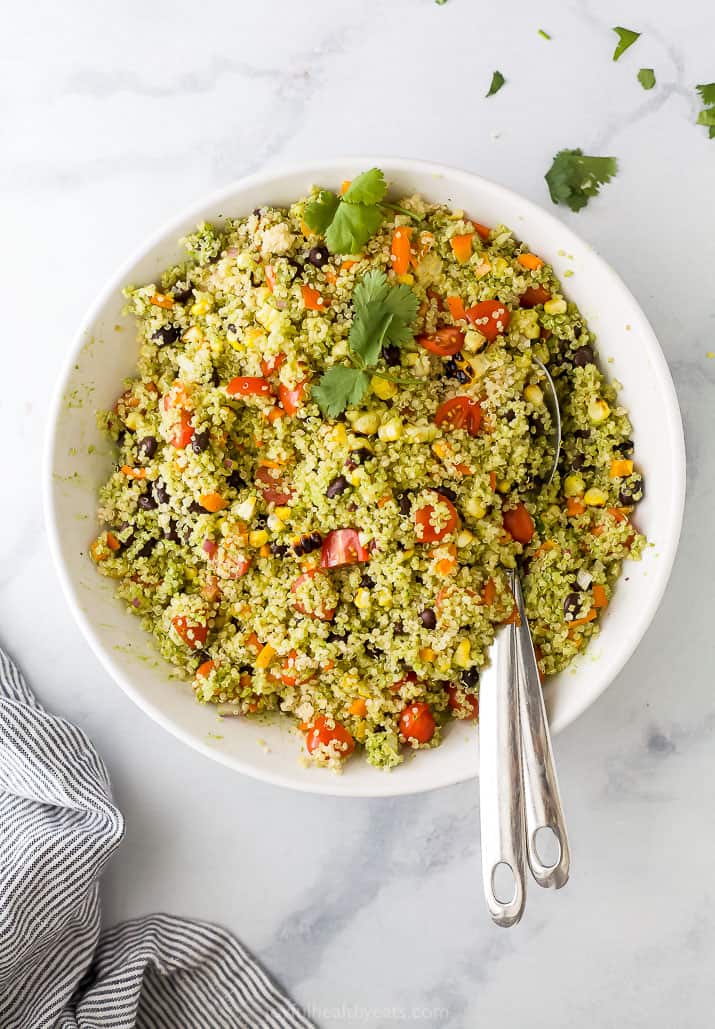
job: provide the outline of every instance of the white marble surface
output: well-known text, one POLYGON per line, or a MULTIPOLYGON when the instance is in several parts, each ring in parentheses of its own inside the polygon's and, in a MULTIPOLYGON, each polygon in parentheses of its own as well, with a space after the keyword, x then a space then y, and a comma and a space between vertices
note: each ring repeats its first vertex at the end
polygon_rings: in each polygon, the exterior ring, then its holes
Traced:
POLYGON ((705 355, 715 349, 714 142, 696 125, 693 83, 715 79, 715 9, 703 0, 509 4, 422 0, 265 0, 100 4, 77 0, 69 6, 44 1, 5 7, 0 43, 2 288, 0 638, 21 662, 43 702, 86 728, 107 760, 128 827, 125 843, 103 882, 106 922, 158 908, 219 921, 232 928, 324 1026, 388 1026, 402 1020, 442 1027, 699 1027, 712 1024, 712 968, 715 961, 714 821, 713 554, 715 361, 705 355), (109 271, 176 209, 214 187, 271 163, 342 153, 383 152, 435 159, 474 169, 549 207, 543 176, 556 149, 574 146, 619 157, 620 175, 584 213, 561 215, 604 254, 635 292, 652 320, 673 370, 687 428, 689 496, 683 540, 669 590, 650 633, 610 691, 556 742, 573 844, 573 880, 561 895, 531 892, 523 925, 506 932, 488 923, 480 892, 476 788, 473 784, 395 801, 353 802, 294 795, 242 778, 190 751, 146 719, 100 669, 70 618, 45 546, 39 484, 46 403, 71 333, 109 271), (611 25, 624 23, 644 32, 638 44, 614 66, 611 25), (655 67, 659 86, 646 94, 634 79, 640 66, 655 67), (482 99, 495 66, 509 82, 496 98, 482 99))

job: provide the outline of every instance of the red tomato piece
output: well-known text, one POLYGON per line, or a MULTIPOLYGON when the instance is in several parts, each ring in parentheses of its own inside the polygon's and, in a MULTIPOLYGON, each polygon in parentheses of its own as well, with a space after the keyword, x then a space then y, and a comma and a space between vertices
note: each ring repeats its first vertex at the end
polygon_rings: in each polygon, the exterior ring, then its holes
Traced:
MULTIPOLYGON (((444 357, 453 355, 459 352, 463 347, 465 335, 463 331, 454 326, 445 326, 438 329, 432 334, 418 337, 417 342, 430 352, 444 357)), ((469 311, 464 313, 469 317, 469 311)))
POLYGON ((478 696, 462 691, 460 699, 460 692, 456 686, 447 686, 447 692, 449 696, 448 704, 449 708, 457 714, 462 720, 477 720, 479 715, 479 701, 478 696))
POLYGON ((332 719, 327 719, 324 715, 319 715, 314 720, 312 724, 308 729, 306 739, 306 746, 309 753, 314 753, 317 749, 335 743, 335 748, 339 753, 341 757, 347 757, 353 752, 355 745, 353 737, 341 723, 332 719))
POLYGON ((208 633, 208 629, 206 625, 190 621, 184 616, 178 616, 172 619, 172 625, 179 636, 190 648, 195 650, 200 649, 204 646, 208 633))
POLYGON ((272 388, 270 382, 265 378, 254 376, 239 376, 231 379, 226 388, 228 395, 255 396, 253 395, 267 396, 272 393, 272 388))
POLYGON ((185 410, 181 410, 179 421, 170 438, 171 444, 178 449, 183 449, 187 447, 191 441, 194 435, 194 429, 191 420, 191 416, 189 412, 185 410))
POLYGON ((496 300, 485 300, 466 310, 465 314, 468 320, 490 341, 494 340, 498 335, 506 332, 510 319, 510 312, 504 304, 496 300))
POLYGON ((294 416, 300 408, 302 400, 308 380, 303 380, 291 389, 283 384, 279 385, 278 391, 281 405, 288 416, 294 416))
POLYGON ((321 555, 321 567, 325 569, 358 563, 367 562, 370 557, 369 553, 360 543, 358 530, 353 527, 330 531, 323 540, 321 555))
POLYGON ((453 531, 459 523, 459 516, 457 510, 449 499, 441 495, 436 495, 436 502, 442 507, 446 507, 449 516, 447 522, 439 529, 435 528, 431 520, 435 510, 435 506, 430 504, 426 505, 415 512, 415 518, 416 534, 419 542, 427 543, 436 542, 453 531))
POLYGON ((477 436, 482 420, 482 411, 480 403, 468 397, 460 395, 443 402, 437 409, 434 420, 437 426, 444 426, 450 429, 460 429, 465 428, 471 436, 477 436))
MULTIPOLYGON (((319 620, 330 621, 335 617, 335 608, 318 608, 312 611, 308 611, 300 601, 294 600, 294 606, 297 611, 305 616, 314 618, 319 620)), ((310 580, 318 573, 318 569, 313 569, 301 574, 294 582, 291 587, 291 592, 296 593, 301 584, 310 580)))
POLYGON ((400 735, 407 741, 413 740, 419 743, 427 743, 433 737, 436 727, 434 718, 429 704, 425 702, 415 702, 409 704, 402 712, 399 719, 400 735))
POLYGON ((256 471, 256 481, 266 503, 271 503, 280 506, 288 504, 293 497, 293 493, 289 486, 282 480, 272 473, 276 470, 261 466, 256 471))
POLYGON ((503 528, 517 541, 523 544, 528 544, 533 537, 535 530, 535 525, 533 520, 523 503, 514 508, 503 513, 503 528))
POLYGON ((281 352, 274 357, 266 359, 262 359, 260 363, 262 372, 264 377, 267 377, 278 372, 282 366, 286 359, 286 354, 281 352))
POLYGON ((545 303, 551 298, 551 294, 543 287, 539 285, 535 286, 529 286, 520 297, 520 306, 524 308, 532 308, 545 303))
POLYGON ((405 683, 416 683, 418 680, 417 675, 413 670, 409 670, 402 678, 398 680, 390 687, 390 692, 397 693, 405 683))

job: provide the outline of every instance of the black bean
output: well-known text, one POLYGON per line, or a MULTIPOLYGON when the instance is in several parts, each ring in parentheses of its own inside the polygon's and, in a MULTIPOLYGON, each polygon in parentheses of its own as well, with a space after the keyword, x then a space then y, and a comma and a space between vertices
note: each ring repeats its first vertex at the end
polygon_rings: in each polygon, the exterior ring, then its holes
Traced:
POLYGON ((156 340, 161 345, 166 345, 174 343, 179 338, 181 331, 177 326, 171 325, 166 325, 155 331, 152 335, 152 339, 156 340))
POLYGON ((394 344, 390 344, 382 349, 382 355, 386 363, 390 368, 401 364, 401 357, 400 348, 394 344))
POLYGON ((365 643, 364 649, 366 654, 373 659, 375 659, 380 656, 382 652, 380 648, 370 643, 365 643))
POLYGON ((393 636, 402 636, 405 632, 403 623, 401 620, 397 620, 394 624, 393 629, 393 636))
POLYGON ((427 608, 420 612, 419 617, 424 627, 432 631, 436 626, 436 615, 434 609, 427 608))
POLYGON ((368 574, 364 574, 360 581, 360 586, 363 587, 370 588, 374 587, 375 583, 374 579, 368 574))
POLYGON ((468 372, 458 367, 456 374, 456 378, 460 384, 466 384, 471 381, 471 377, 468 372))
POLYGON ((634 452, 634 443, 632 439, 627 439, 620 443, 614 445, 614 451, 627 458, 632 456, 634 452))
POLYGON ((246 486, 246 482, 238 471, 239 470, 233 470, 227 479, 227 484, 232 488, 237 491, 241 490, 246 486))
POLYGON ((619 493, 619 502, 624 506, 630 506, 644 497, 645 491, 643 480, 640 475, 634 475, 631 479, 622 483, 619 493))
POLYGON ((260 218, 262 213, 262 208, 258 207, 252 211, 253 215, 260 218))
POLYGON ((161 480, 156 480, 154 487, 154 494, 159 504, 168 504, 170 500, 170 495, 165 483, 161 480))
POLYGON ((212 367, 211 381, 213 386, 218 387, 221 382, 221 377, 217 367, 212 367))
POLYGON ((582 327, 578 324, 574 326, 574 338, 576 339, 580 338, 580 337, 582 333, 582 327))
POLYGON ((141 495, 138 500, 138 506, 145 511, 153 510, 157 508, 157 501, 149 489, 147 492, 141 495))
POLYGON ((462 671, 460 677, 460 685, 467 690, 473 690, 479 683, 479 670, 476 668, 470 668, 462 671))
POLYGON ((154 436, 147 436, 141 440, 138 446, 138 451, 141 456, 147 459, 151 459, 157 451, 158 442, 154 436))
POLYGON ((310 534, 304 534, 293 546, 293 550, 296 556, 303 556, 316 550, 322 546, 322 535, 318 532, 314 532, 310 534))
POLYGON ((448 360, 444 362, 444 373, 446 377, 451 378, 456 378, 458 374, 458 366, 453 358, 449 358, 448 360))
POLYGON ((338 476, 329 484, 326 490, 326 495, 329 499, 333 499, 346 491, 349 487, 348 480, 343 476, 338 476))
POLYGON ((505 421, 508 423, 512 423, 516 417, 516 413, 511 409, 507 409, 504 414, 505 421))
POLYGON ((192 297, 193 293, 193 288, 189 286, 177 289, 175 288, 172 294, 174 300, 179 303, 184 303, 192 297))
POLYGON ((445 497, 452 502, 455 502, 457 498, 456 492, 452 489, 448 487, 444 486, 439 486, 435 489, 439 494, 445 497))
POLYGON ((569 621, 576 619, 581 608, 583 599, 581 592, 574 591, 568 594, 564 601, 563 607, 565 619, 569 621))
POLYGON ((573 362, 576 367, 583 367, 595 363, 595 357, 593 348, 589 345, 584 345, 575 350, 572 356, 573 362))
POLYGON ((202 430, 202 431, 194 433, 191 443, 192 449, 195 453, 201 453, 208 448, 210 441, 210 430, 202 430))
POLYGON ((171 542, 179 543, 179 537, 176 522, 172 519, 169 524, 169 528, 163 531, 164 540, 171 542))
POLYGON ((233 323, 228 323, 227 326, 227 331, 232 334, 236 335, 237 333, 237 328, 235 324, 233 323))
POLYGON ((274 556, 282 558, 288 553, 288 546, 274 541, 269 544, 271 552, 274 556))
POLYGON ((190 540, 192 533, 192 528, 189 524, 185 524, 181 530, 180 536, 186 544, 190 540))
POLYGON ((255 528, 261 529, 266 527, 267 523, 267 516, 263 514, 259 514, 254 520, 255 528))
POLYGON ((399 495, 398 500, 399 510, 402 515, 407 516, 411 513, 412 501, 409 493, 406 492, 399 495))
POLYGON ((347 638, 347 634, 343 632, 331 631, 328 634, 326 638, 326 642, 330 643, 331 642, 343 641, 347 638))
POLYGON ((574 470, 579 470, 583 469, 585 462, 585 455, 577 452, 574 456, 571 462, 571 468, 574 470))
POLYGON ((149 539, 140 549, 137 553, 137 557, 149 557, 153 551, 156 545, 157 540, 153 539, 149 539))
POLYGON ((326 247, 321 245, 318 245, 311 248, 308 255, 308 261, 316 267, 321 269, 329 260, 329 253, 326 247))
POLYGON ((207 512, 205 508, 200 504, 196 501, 192 501, 189 507, 189 512, 195 514, 206 514, 207 512))
POLYGON ((322 545, 322 537, 321 533, 316 531, 316 532, 311 533, 310 538, 311 547, 314 549, 322 545))
POLYGON ((362 464, 374 456, 370 450, 366 448, 361 448, 351 454, 353 459, 357 460, 358 464, 362 464))
POLYGON ((576 429, 573 434, 574 438, 581 439, 586 439, 590 438, 591 434, 591 429, 576 429))

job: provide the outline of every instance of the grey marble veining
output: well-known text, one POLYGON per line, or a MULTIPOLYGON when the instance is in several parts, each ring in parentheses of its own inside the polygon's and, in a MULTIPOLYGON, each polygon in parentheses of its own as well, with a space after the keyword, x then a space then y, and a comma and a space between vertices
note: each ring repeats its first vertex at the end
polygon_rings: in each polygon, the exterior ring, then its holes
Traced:
POLYGON ((6 8, 0 44, 0 188, 3 282, 0 516, 0 636, 23 666, 41 700, 88 730, 108 762, 128 826, 125 844, 104 878, 106 922, 160 908, 228 924, 324 1026, 388 1027, 399 1022, 444 1027, 705 1027, 711 1025, 715 906, 711 872, 715 842, 713 560, 715 361, 705 355, 715 350, 715 143, 696 125, 695 83, 715 80, 713 5, 691 0, 674 5, 644 0, 498 5, 420 0, 231 3, 212 0, 192 10, 164 1, 110 6, 79 0, 68 7, 44 1, 6 8), (584 213, 560 215, 606 257, 637 295, 657 331, 676 381, 687 433, 689 491, 682 545, 668 591, 649 634, 612 688, 555 742, 573 849, 573 880, 559 896, 530 891, 524 923, 512 931, 497 930, 487 920, 480 891, 476 785, 468 784, 419 797, 369 802, 292 795, 232 774, 184 748, 141 714, 99 668, 64 606, 44 538, 39 485, 47 400, 74 327, 108 273, 164 219, 200 194, 265 165, 344 153, 383 152, 439 160, 473 169, 550 206, 543 175, 557 149, 574 146, 619 157, 620 173, 584 213), (624 23, 644 34, 616 65, 610 26, 624 23), (645 94, 634 77, 641 66, 655 68, 659 86, 645 94), (508 80, 497 97, 482 99, 497 66, 508 80))

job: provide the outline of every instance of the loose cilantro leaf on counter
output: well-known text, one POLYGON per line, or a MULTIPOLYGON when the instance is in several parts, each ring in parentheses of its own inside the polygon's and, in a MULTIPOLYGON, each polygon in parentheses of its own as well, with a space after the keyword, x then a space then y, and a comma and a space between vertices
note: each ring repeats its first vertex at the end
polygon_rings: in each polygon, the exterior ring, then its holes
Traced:
POLYGON ((590 198, 598 194, 601 185, 610 181, 617 171, 617 163, 615 157, 600 157, 584 155, 580 149, 561 150, 554 158, 552 165, 545 177, 552 200, 555 204, 565 204, 573 211, 578 211, 586 206, 590 198))
POLYGON ((489 90, 485 97, 489 97, 497 93, 505 83, 506 80, 500 71, 496 70, 493 73, 489 90))
POLYGON ((405 285, 390 286, 385 272, 372 270, 364 275, 353 291, 355 313, 348 337, 351 359, 358 367, 336 366, 328 369, 312 392, 324 415, 334 418, 348 406, 359 403, 369 384, 369 376, 364 368, 376 366, 383 346, 401 345, 413 339, 414 332, 411 326, 417 316, 418 300, 414 293, 405 285))
POLYGON ((539 28, 538 33, 542 38, 543 38, 550 41, 552 38, 552 36, 544 30, 539 28))
POLYGON ((369 387, 370 376, 363 370, 342 365, 336 365, 326 371, 317 386, 312 387, 312 393, 322 412, 329 418, 336 418, 347 406, 358 404, 369 387))
POLYGON ((708 105, 715 104, 715 82, 708 84, 700 84, 696 86, 696 89, 700 95, 704 105, 708 105))
POLYGON ((637 78, 639 82, 645 90, 650 90, 656 85, 656 78, 653 69, 647 68, 641 68, 637 74, 637 78))
POLYGON ((613 61, 617 61, 621 56, 630 46, 634 44, 639 37, 641 33, 622 27, 613 27, 613 31, 619 36, 619 41, 614 51, 613 57, 613 61))
POLYGON ((705 126, 709 128, 709 139, 715 138, 715 81, 714 83, 697 85, 696 89, 700 95, 705 107, 698 115, 697 124, 705 126))

